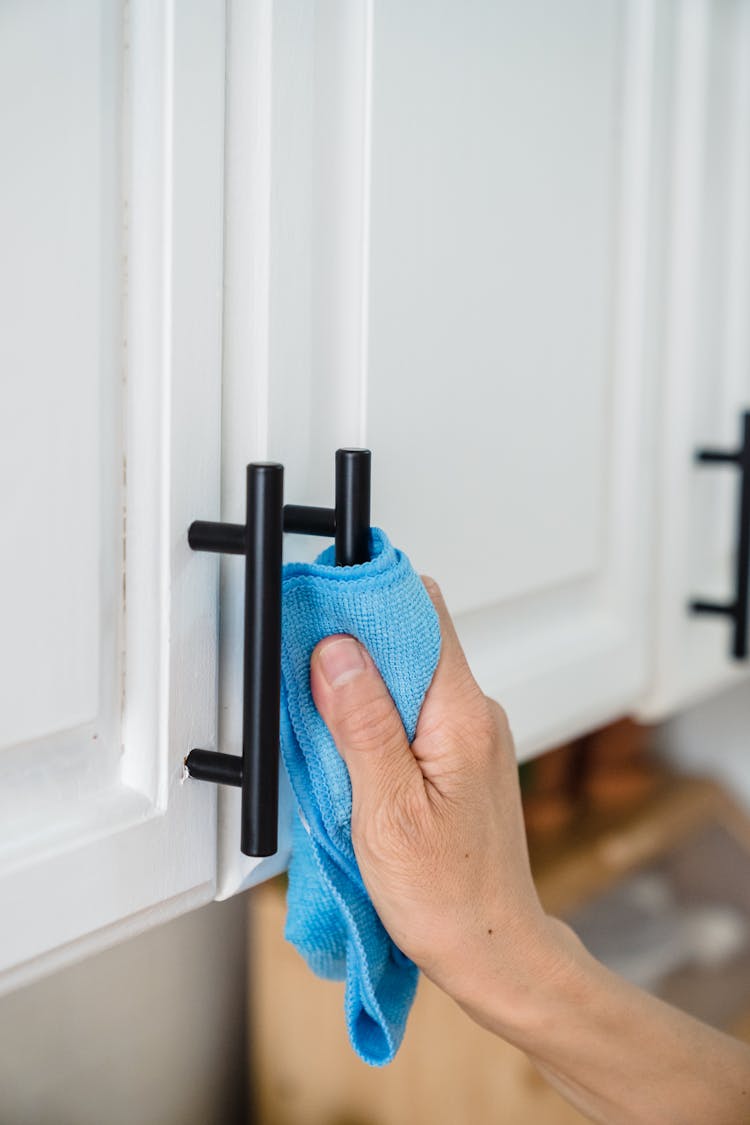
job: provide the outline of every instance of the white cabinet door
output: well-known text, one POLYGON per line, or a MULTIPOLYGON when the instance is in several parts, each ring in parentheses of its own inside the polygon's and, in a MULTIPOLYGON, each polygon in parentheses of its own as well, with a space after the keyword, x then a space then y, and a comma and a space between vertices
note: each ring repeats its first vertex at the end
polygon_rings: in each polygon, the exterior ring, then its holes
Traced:
POLYGON ((691 598, 727 603, 734 597, 737 538, 738 472, 731 466, 697 467, 693 458, 697 448, 737 449, 741 436, 741 412, 750 409, 750 57, 750 4, 745 0, 722 2, 700 1, 677 6, 674 33, 673 110, 667 142, 671 206, 666 218, 669 240, 665 268, 666 294, 662 348, 664 378, 660 432, 658 563, 655 606, 656 662, 653 688, 642 712, 647 718, 656 719, 747 674, 747 666, 731 660, 731 624, 725 619, 688 613, 691 598))
POLYGON ((182 783, 182 761, 190 746, 213 743, 216 719, 216 571, 188 551, 185 532, 191 519, 218 511, 225 14, 218 0, 159 4, 146 0, 40 0, 0 6, 0 309, 0 480, 2 489, 0 608, 0 987, 6 987, 213 897, 215 881, 215 793, 212 787, 182 783))
MULTIPOLYGON (((227 152, 224 516, 242 520, 243 463, 263 456, 285 462, 287 501, 331 504, 335 447, 361 444, 373 449, 373 521, 442 585, 479 680, 509 711, 521 754, 528 755, 631 709, 646 687, 648 672, 649 465, 655 356, 649 344, 655 180, 653 123, 662 93, 653 73, 665 16, 661 7, 643 0, 573 0, 569 2, 281 0, 230 5, 227 152), (241 436, 235 431, 238 416, 250 424, 241 436)), ((241 666, 240 569, 225 561, 221 748, 237 750, 240 715, 236 685, 241 666)), ((238 793, 220 794, 221 894, 263 874, 238 857, 238 793)), ((289 554, 311 554, 320 545, 303 540, 288 543, 289 554)))

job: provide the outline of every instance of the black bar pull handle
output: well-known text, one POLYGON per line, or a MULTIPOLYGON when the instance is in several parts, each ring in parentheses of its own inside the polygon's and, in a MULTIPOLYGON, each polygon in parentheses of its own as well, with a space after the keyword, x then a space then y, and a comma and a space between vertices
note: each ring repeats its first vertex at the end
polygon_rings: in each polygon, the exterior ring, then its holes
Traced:
POLYGON ((245 554, 242 757, 195 749, 190 752, 185 763, 190 777, 241 787, 241 851, 250 856, 273 856, 277 848, 279 706, 280 682, 281 582, 283 527, 283 466, 275 463, 255 463, 247 466, 246 491, 246 521, 244 526, 196 522, 189 528, 188 539, 192 549, 245 554))
POLYGON ((189 777, 242 788, 241 849, 244 854, 257 857, 273 855, 277 850, 280 686, 281 680, 281 592, 283 531, 335 537, 337 565, 356 565, 369 559, 371 451, 344 448, 336 453, 336 501, 333 509, 283 504, 283 466, 276 463, 255 463, 247 466, 246 521, 244 525, 202 521, 192 522, 187 539, 193 550, 245 555, 242 757, 199 749, 191 750, 184 762, 189 777))
POLYGON ((241 851, 245 854, 255 856, 273 855, 277 849, 279 707, 281 671, 281 587, 283 536, 283 467, 278 464, 251 464, 247 469, 244 639, 241 851))
POLYGON ((731 465, 740 470, 737 547, 735 559, 735 592, 731 601, 719 602, 697 599, 691 601, 689 607, 692 613, 715 615, 729 618, 733 624, 732 654, 735 659, 746 659, 748 654, 748 597, 750 578, 750 410, 742 415, 742 443, 737 451, 703 449, 696 451, 696 462, 702 465, 731 465))

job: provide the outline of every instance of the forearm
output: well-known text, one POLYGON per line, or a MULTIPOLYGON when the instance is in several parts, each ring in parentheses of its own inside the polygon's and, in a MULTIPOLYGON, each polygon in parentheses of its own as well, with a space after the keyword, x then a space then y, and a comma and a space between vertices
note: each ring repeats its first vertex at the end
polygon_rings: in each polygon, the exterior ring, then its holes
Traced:
POLYGON ((616 1125, 738 1125, 750 1120, 750 1047, 700 1023, 622 980, 594 960, 567 928, 551 920, 552 945, 540 948, 529 964, 530 976, 516 980, 513 995, 505 994, 497 1000, 485 982, 482 999, 465 1001, 464 1006, 483 1024, 526 1052, 553 1085, 593 1121, 616 1125))

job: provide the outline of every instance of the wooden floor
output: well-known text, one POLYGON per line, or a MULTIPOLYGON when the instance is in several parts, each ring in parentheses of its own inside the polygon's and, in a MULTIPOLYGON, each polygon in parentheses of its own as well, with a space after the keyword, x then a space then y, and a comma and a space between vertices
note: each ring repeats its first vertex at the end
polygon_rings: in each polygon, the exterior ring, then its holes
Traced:
POLYGON ((511 1125, 580 1125, 585 1119, 566 1104, 542 1079, 523 1055, 476 1026, 457 1006, 429 982, 422 978, 403 1044, 395 1061, 385 1069, 370 1069, 355 1056, 347 1040, 343 1011, 343 985, 316 980, 295 950, 282 939, 285 911, 283 883, 275 882, 256 889, 250 897, 251 927, 251 1050, 257 1125, 490 1125, 495 1122, 511 1125))

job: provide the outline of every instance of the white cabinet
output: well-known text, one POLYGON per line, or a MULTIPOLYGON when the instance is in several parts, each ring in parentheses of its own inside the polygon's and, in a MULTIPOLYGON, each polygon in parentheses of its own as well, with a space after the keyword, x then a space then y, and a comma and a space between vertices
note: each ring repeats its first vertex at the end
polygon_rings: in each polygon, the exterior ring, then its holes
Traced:
MULTIPOLYGON (((253 459, 284 462, 288 503, 331 505, 335 448, 364 445, 373 449, 373 517, 418 566, 440 580, 480 683, 507 706, 522 757, 641 706, 664 709, 725 677, 726 626, 686 617, 688 595, 721 593, 734 533, 728 483, 689 466, 694 443, 732 443, 748 376, 749 104, 747 2, 440 0, 185 0, 181 2, 45 0, 0 11, 0 144, 5 157, 0 189, 3 539, 0 738, 0 966, 5 984, 279 870, 286 851, 260 864, 239 854, 239 792, 183 779, 183 758, 192 747, 240 752, 243 572, 240 560, 190 553, 185 536, 192 519, 244 519, 244 466, 253 459)), ((288 536, 287 557, 313 554, 321 544, 288 536)))
POLYGON ((661 338, 662 376, 657 485, 659 500, 654 607, 655 673, 641 712, 649 719, 659 718, 747 674, 747 665, 731 661, 731 623, 719 617, 689 615, 687 607, 693 597, 724 603, 732 600, 736 586, 734 568, 738 537, 738 471, 731 466, 696 467, 693 454, 701 448, 736 450, 741 438, 741 412, 750 409, 750 57, 750 4, 745 0, 718 3, 704 0, 676 6, 673 36, 672 113, 664 139, 669 181, 669 210, 665 212, 664 289, 661 338))
POLYGON ((42 0, 0 7, 0 308, 0 478, 2 482, 0 639, 0 988, 214 897, 216 792, 182 782, 185 750, 215 737, 217 605, 214 570, 193 567, 184 532, 197 507, 210 515, 219 505, 224 20, 221 3, 154 4, 149 1, 42 0))

